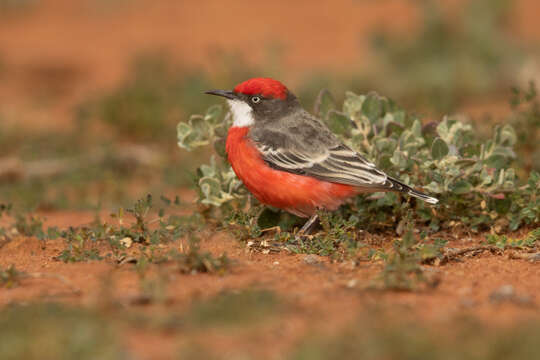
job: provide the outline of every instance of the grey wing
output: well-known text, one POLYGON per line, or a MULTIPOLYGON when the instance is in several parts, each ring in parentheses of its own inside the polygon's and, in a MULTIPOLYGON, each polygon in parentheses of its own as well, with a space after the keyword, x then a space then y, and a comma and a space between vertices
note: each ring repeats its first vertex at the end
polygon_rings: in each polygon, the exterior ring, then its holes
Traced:
POLYGON ((326 181, 362 187, 378 188, 382 189, 390 187, 386 174, 379 170, 371 163, 357 153, 340 142, 321 120, 308 113, 304 110, 300 110, 273 122, 259 126, 255 125, 248 135, 257 147, 266 163, 273 168, 284 171, 309 176, 326 181))
POLYGON ((432 204, 436 204, 438 200, 414 189, 400 181, 390 177, 376 168, 374 164, 340 142, 320 120, 304 111, 284 118, 277 122, 266 126, 252 129, 249 135, 260 152, 266 163, 273 168, 292 173, 309 176, 325 181, 355 186, 374 191, 381 191, 390 190, 403 192, 432 204))
POLYGON ((377 188, 391 188, 385 173, 379 170, 370 162, 343 144, 338 144, 331 147, 319 147, 316 152, 311 149, 302 149, 302 147, 278 148, 265 144, 255 143, 267 164, 273 168, 297 174, 310 176, 325 181, 362 187, 377 188))

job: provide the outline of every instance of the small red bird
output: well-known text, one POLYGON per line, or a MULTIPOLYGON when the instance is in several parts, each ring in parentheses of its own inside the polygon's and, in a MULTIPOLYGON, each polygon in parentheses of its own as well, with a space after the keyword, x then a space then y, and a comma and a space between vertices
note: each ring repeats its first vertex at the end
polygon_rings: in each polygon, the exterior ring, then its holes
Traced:
POLYGON ((225 97, 230 106, 233 119, 233 124, 228 133, 226 144, 228 159, 234 171, 248 189, 261 203, 282 209, 301 217, 311 217, 299 232, 306 233, 317 219, 316 209, 336 210, 346 199, 361 193, 388 191, 396 191, 403 192, 432 204, 436 204, 438 200, 417 191, 377 169, 375 165, 342 143, 328 128, 322 121, 302 108, 298 100, 281 82, 268 78, 253 78, 237 85, 232 91, 222 90, 212 90, 205 93, 225 97))

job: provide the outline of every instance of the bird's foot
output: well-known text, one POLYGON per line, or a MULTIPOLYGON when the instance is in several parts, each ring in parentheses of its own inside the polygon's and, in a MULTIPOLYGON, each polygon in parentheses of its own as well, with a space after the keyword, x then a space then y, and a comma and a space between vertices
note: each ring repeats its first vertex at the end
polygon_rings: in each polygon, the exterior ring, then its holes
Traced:
POLYGON ((314 238, 311 234, 310 236, 311 233, 318 223, 319 218, 317 214, 313 215, 309 218, 309 219, 296 234, 295 236, 295 240, 297 241, 304 240, 310 240, 314 238))
POLYGON ((294 236, 296 242, 309 241, 311 241, 314 237, 314 235, 313 235, 302 233, 298 232, 300 233, 295 234, 295 238, 294 236))
POLYGON ((313 215, 308 219, 308 220, 302 227, 298 232, 298 234, 310 234, 314 229, 317 226, 319 218, 317 214, 313 215))

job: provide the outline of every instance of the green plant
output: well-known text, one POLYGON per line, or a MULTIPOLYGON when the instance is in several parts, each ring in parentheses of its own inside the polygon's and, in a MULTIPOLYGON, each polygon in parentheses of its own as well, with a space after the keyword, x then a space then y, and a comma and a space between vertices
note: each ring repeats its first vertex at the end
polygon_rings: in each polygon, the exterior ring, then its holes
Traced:
MULTIPOLYGON (((133 243, 137 243, 145 245, 155 245, 177 240, 187 233, 195 230, 201 223, 197 215, 186 218, 175 215, 166 215, 164 208, 159 209, 157 217, 150 218, 151 211, 154 207, 152 195, 148 194, 145 198, 137 200, 133 206, 127 209, 119 208, 116 213, 110 215, 118 221, 117 225, 103 222, 98 218, 89 226, 73 227, 60 231, 54 228, 48 229, 49 237, 61 237, 65 240, 67 247, 58 257, 58 259, 67 262, 91 260, 99 260, 103 258, 96 246, 100 243, 107 243, 114 256, 118 259, 125 256, 124 250, 133 243), (133 221, 125 220, 124 216, 125 212, 132 217, 133 221)), ((174 202, 162 196, 161 200, 166 207, 181 204, 178 197, 174 202)))
POLYGON ((382 283, 382 288, 392 290, 414 290, 418 288, 420 284, 426 284, 429 286, 435 285, 430 278, 426 276, 420 263, 428 256, 437 256, 442 246, 423 244, 419 241, 413 233, 412 227, 410 225, 402 238, 393 242, 391 253, 383 253, 379 256, 383 258, 384 264, 384 268, 380 273, 377 280, 382 283))
POLYGON ((532 171, 530 174, 526 184, 519 187, 506 198, 500 199, 497 204, 499 213, 505 213, 509 221, 509 226, 510 230, 515 230, 520 226, 524 224, 535 226, 540 223, 540 173, 532 171))
POLYGON ((188 250, 183 252, 172 251, 167 254, 169 259, 173 261, 181 273, 187 273, 191 274, 198 273, 224 273, 230 268, 231 261, 224 253, 218 257, 214 257, 210 252, 202 252, 199 245, 199 239, 191 236, 189 240, 188 250))
POLYGON ((41 240, 45 239, 45 233, 43 230, 43 219, 31 213, 24 214, 22 213, 15 213, 15 222, 14 226, 18 233, 25 236, 35 236, 41 240))
POLYGON ((16 269, 14 265, 11 265, 5 269, 0 269, 0 287, 11 288, 17 286, 20 282, 21 278, 25 275, 21 272, 16 269))
POLYGON ((535 170, 540 172, 540 149, 538 146, 538 140, 540 137, 540 104, 535 83, 531 81, 527 90, 523 90, 516 87, 512 88, 513 95, 510 101, 513 112, 508 121, 513 125, 516 130, 517 136, 517 145, 518 161, 523 167, 525 171, 535 170))
POLYGON ((526 237, 520 239, 516 238, 510 237, 506 235, 486 234, 486 242, 491 245, 494 245, 501 249, 512 248, 532 248, 536 247, 539 242, 540 244, 540 228, 537 228, 529 233, 526 237))

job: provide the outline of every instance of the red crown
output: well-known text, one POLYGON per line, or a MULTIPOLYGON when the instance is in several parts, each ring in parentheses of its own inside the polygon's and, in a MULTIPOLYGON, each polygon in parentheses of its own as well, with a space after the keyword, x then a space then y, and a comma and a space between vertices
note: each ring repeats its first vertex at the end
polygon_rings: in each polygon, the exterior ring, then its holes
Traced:
POLYGON ((237 85, 233 90, 238 93, 242 93, 248 95, 257 95, 259 94, 265 97, 274 98, 278 98, 283 100, 287 98, 288 89, 280 82, 276 80, 269 78, 252 78, 237 85))

